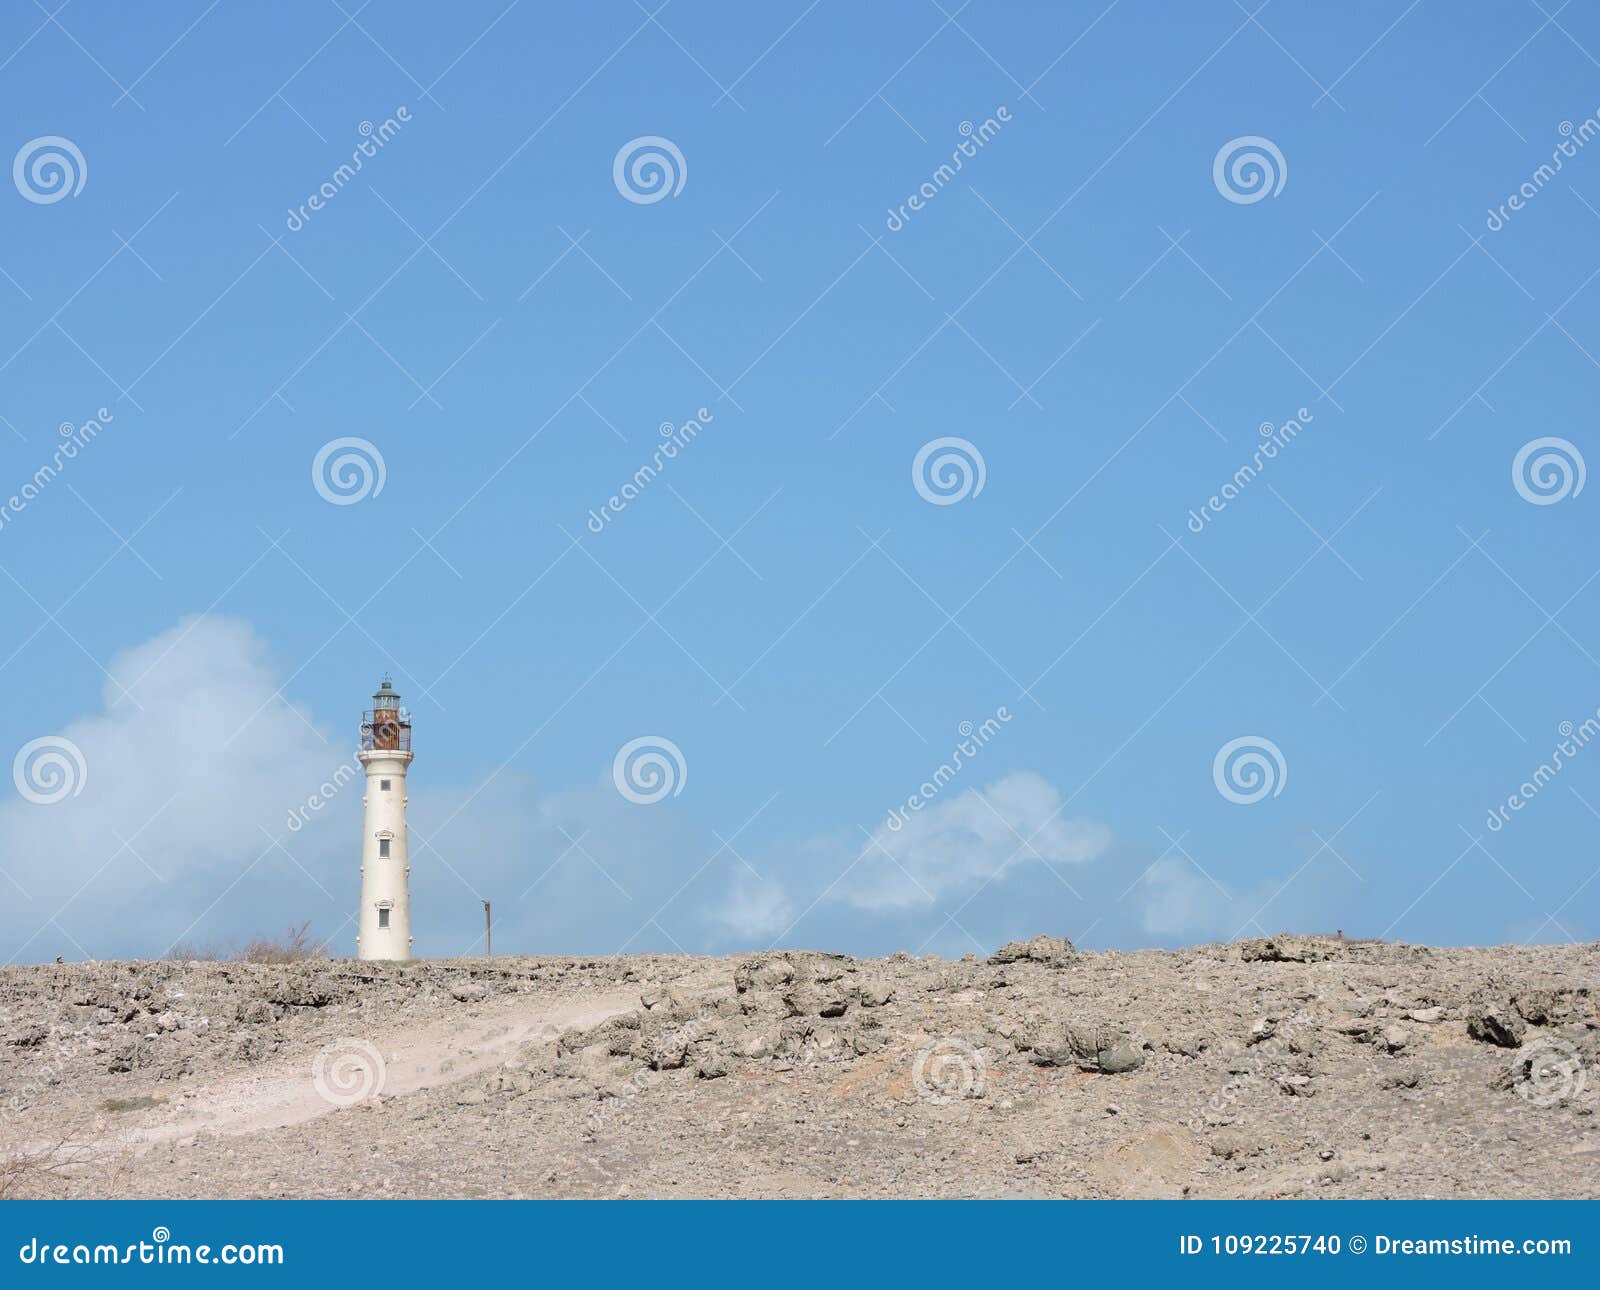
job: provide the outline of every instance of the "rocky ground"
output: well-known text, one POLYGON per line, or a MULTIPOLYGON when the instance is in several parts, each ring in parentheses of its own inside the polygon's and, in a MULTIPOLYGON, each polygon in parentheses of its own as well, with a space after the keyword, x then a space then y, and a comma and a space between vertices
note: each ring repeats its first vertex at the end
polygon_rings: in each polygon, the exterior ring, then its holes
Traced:
POLYGON ((142 962, 26 967, 0 970, 0 1195, 183 1197, 503 1197, 526 1196, 1600 1197, 1600 945, 1453 950, 1289 936, 1173 952, 1084 953, 1044 936, 979 961, 788 952, 710 959, 646 955, 593 960, 505 958, 384 965, 341 960, 283 965, 142 962))

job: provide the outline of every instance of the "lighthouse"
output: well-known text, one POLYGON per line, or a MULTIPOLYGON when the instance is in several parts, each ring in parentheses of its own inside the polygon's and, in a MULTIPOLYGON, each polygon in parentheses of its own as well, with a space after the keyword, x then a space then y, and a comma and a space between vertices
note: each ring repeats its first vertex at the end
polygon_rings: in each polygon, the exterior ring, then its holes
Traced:
POLYGON ((361 901, 358 916, 357 952, 360 960, 409 960, 412 955, 408 886, 409 871, 406 814, 406 776, 412 756, 410 716, 387 677, 372 697, 372 708, 362 715, 360 759, 366 774, 361 862, 361 901))

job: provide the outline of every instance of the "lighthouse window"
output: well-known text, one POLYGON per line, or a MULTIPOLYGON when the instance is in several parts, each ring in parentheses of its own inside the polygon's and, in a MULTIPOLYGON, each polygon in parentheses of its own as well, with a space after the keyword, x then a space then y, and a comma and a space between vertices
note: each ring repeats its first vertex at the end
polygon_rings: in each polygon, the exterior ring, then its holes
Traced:
POLYGON ((379 856, 386 858, 390 856, 390 838, 379 838, 379 856))
POLYGON ((380 779, 380 791, 386 792, 391 791, 391 780, 387 779, 380 779))
POLYGON ((380 907, 378 911, 378 926, 380 930, 389 928, 390 924, 390 909, 387 907, 380 907))

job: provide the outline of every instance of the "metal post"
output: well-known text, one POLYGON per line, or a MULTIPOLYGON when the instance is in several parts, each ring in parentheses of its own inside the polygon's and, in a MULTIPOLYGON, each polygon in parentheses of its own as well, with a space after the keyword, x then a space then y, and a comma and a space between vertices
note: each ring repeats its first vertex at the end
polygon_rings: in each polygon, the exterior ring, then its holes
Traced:
POLYGON ((492 958, 492 915, 491 902, 485 898, 483 902, 485 920, 486 956, 492 958))

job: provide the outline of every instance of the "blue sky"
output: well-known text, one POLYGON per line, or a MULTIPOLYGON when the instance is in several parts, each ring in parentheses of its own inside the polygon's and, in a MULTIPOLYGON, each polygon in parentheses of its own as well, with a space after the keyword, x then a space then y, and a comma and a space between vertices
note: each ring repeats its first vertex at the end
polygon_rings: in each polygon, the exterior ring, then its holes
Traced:
POLYGON ((413 710, 413 922, 419 954, 472 953, 485 896, 497 905, 497 949, 585 953, 787 945, 960 954, 1045 930, 1099 946, 1175 945, 1293 927, 1455 944, 1596 937, 1600 758, 1582 727, 1600 707, 1595 491, 1577 487, 1600 389, 1599 14, 1555 5, 1016 4, 475 6, 175 3, 147 13, 81 1, 0 13, 0 115, 21 168, 0 192, 0 491, 19 497, 0 523, 0 728, 7 757, 42 738, 71 743, 63 801, 16 768, 0 813, 0 946, 12 960, 149 954, 301 920, 350 953, 359 879, 359 788, 287 822, 351 757, 360 707, 387 670, 413 710), (677 793, 641 804, 618 791, 612 759, 641 737, 672 742, 677 793), (626 191, 630 141, 669 140, 672 192, 626 191), (917 488, 912 463, 940 438, 983 477, 917 488), (320 450, 348 437, 383 478, 312 481, 320 450), (895 830, 886 822, 987 718, 992 730, 895 830), (1264 796, 1213 763, 1235 740, 1267 752, 1264 796), (29 498, 18 491, 88 419, 104 425, 29 498), (660 468, 596 533, 588 520, 649 462, 660 468), (27 166, 70 140, 72 178, 27 166), (663 464, 660 425, 702 427, 663 464), (1197 518, 1249 462, 1236 496, 1197 518))

